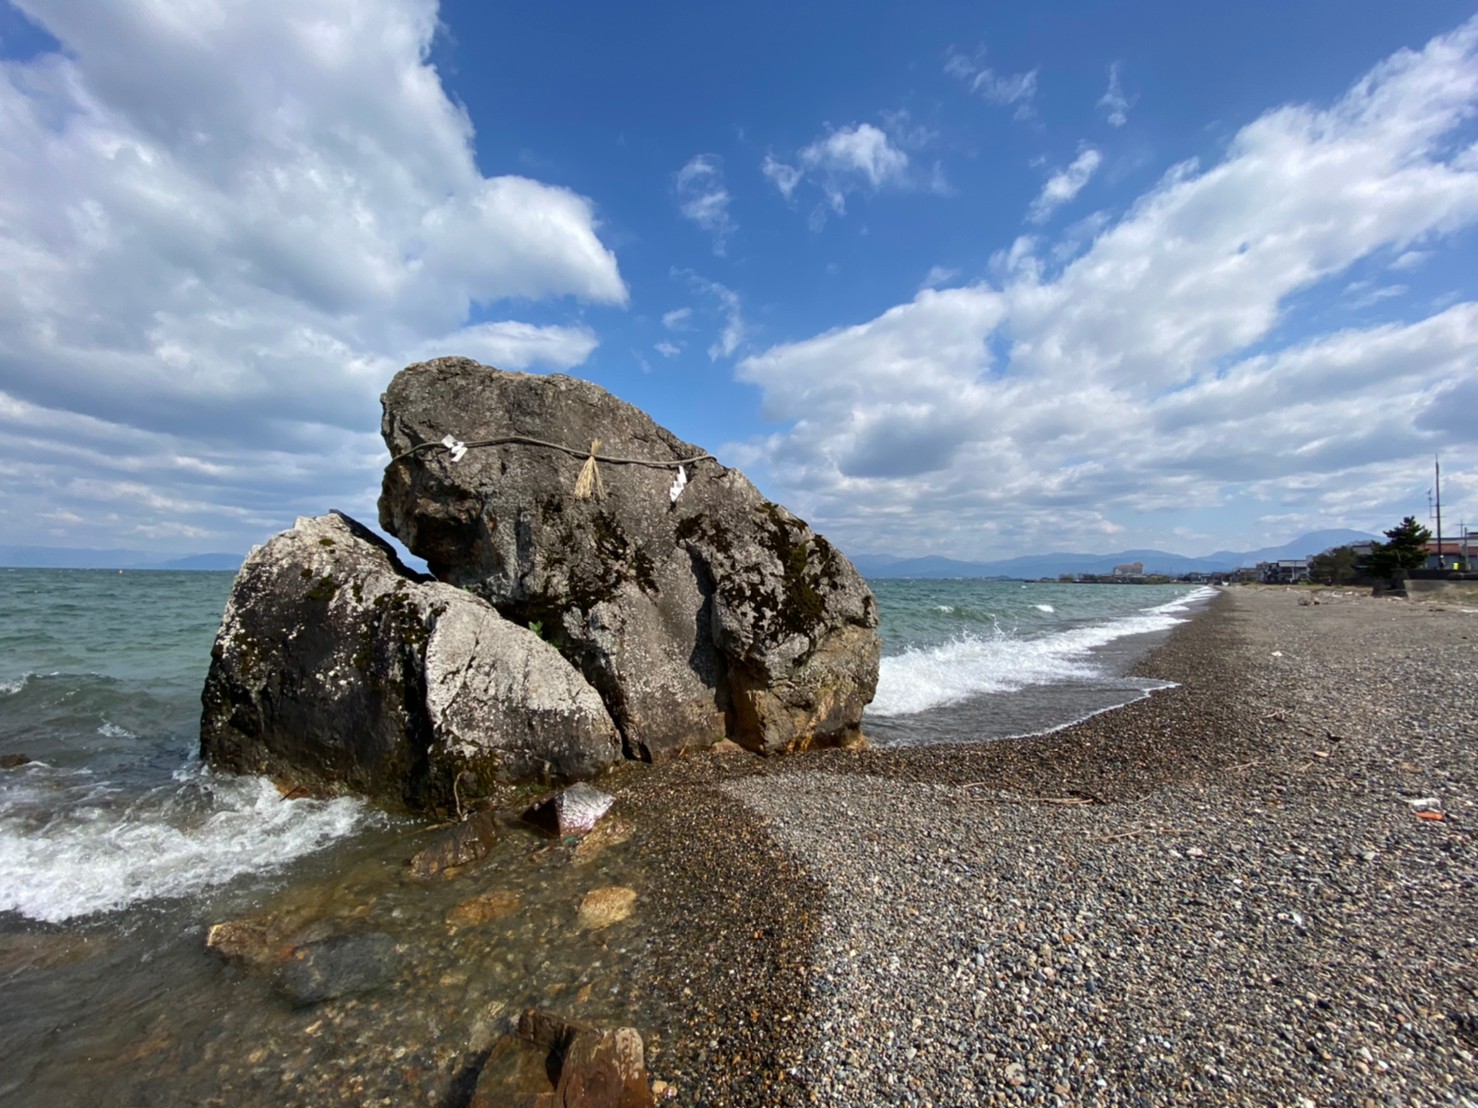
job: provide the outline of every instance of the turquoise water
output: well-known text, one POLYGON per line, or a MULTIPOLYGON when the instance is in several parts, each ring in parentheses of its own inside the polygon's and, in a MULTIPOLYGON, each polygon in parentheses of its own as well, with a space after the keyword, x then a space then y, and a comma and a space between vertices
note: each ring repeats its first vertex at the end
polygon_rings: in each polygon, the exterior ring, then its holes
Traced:
MULTIPOLYGON (((0 569, 0 754, 30 759, 0 771, 0 1103, 45 1106, 80 1103, 444 1103, 468 1050, 479 1049, 507 1015, 528 1006, 553 1007, 576 1018, 661 1030, 677 1025, 672 1008, 691 999, 640 985, 654 931, 672 922, 646 915, 669 879, 650 828, 630 823, 596 854, 506 826, 489 859, 454 880, 423 882, 408 877, 404 863, 435 831, 351 800, 284 800, 266 780, 213 774, 196 762, 199 699, 214 633, 231 584, 230 574, 0 569), (381 933, 397 951, 393 982, 372 994, 298 1009, 277 994, 271 970, 227 964, 204 949, 211 923, 246 918, 289 936, 381 933), (576 925, 577 906, 590 889, 610 884, 638 890, 636 914, 606 931, 585 932, 576 925), (514 906, 509 915, 467 925, 458 915, 490 895, 514 906)), ((1133 658, 1198 602, 1192 590, 957 581, 877 581, 885 651, 877 700, 863 723, 874 744, 953 742, 1051 728, 1144 694, 1148 683, 1124 675, 1133 658)))
MULTIPOLYGON (((384 825, 384 818, 355 801, 282 800, 266 780, 215 775, 196 762, 200 694, 214 634, 233 579, 228 573, 0 569, 0 755, 22 755, 29 763, 0 772, 0 911, 54 923, 169 898, 188 897, 251 875, 272 874, 327 844, 384 825)), ((1045 730, 1143 695, 1153 684, 1122 676, 1144 638, 1183 620, 1199 592, 1179 586, 1083 586, 1010 582, 877 580, 884 649, 878 694, 863 724, 874 744, 962 741, 1045 730)))

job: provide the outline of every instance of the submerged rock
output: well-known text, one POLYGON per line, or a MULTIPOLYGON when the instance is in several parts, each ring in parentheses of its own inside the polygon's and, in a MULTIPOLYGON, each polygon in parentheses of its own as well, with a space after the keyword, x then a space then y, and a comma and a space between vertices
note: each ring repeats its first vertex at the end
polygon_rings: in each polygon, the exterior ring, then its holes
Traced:
POLYGON ((850 562, 797 517, 763 497, 750 482, 592 383, 565 377, 507 373, 458 357, 412 365, 395 377, 383 399, 383 435, 392 455, 380 498, 380 524, 426 561, 437 578, 477 593, 514 622, 538 627, 598 690, 633 757, 653 760, 728 738, 765 753, 852 741, 875 688, 880 650, 875 600, 850 562), (447 438, 470 445, 465 453, 439 445, 447 438), (599 444, 592 482, 586 455, 599 444))
POLYGON ((301 945, 292 950, 274 976, 274 988, 295 1006, 304 1007, 342 996, 366 992, 381 987, 393 977, 397 967, 394 941, 383 932, 371 932, 357 935, 343 935, 301 945))
POLYGON ((579 904, 577 923, 581 930, 600 930, 628 918, 632 913, 637 897, 635 890, 622 886, 606 886, 590 890, 579 904))
POLYGON ((436 839, 409 859, 407 865, 412 875, 422 878, 433 877, 451 868, 466 865, 481 859, 489 853, 496 841, 498 828, 496 815, 489 810, 472 815, 438 835, 436 839))
POLYGON ((648 1108, 655 1103, 645 1064, 644 1044, 639 1033, 632 1027, 604 1030, 581 1021, 567 1020, 548 1012, 530 1009, 523 1011, 514 1034, 502 1037, 493 1047, 479 1075, 470 1104, 472 1108, 492 1108, 505 1105, 556 1106, 563 1108, 648 1108))
POLYGON ((203 696, 201 754, 211 764, 240 772, 268 774, 319 796, 351 791, 422 809, 455 810, 499 781, 573 780, 591 776, 621 758, 620 738, 600 699, 557 650, 463 589, 427 580, 406 568, 384 541, 341 513, 304 520, 251 553, 237 575, 215 644, 203 696))

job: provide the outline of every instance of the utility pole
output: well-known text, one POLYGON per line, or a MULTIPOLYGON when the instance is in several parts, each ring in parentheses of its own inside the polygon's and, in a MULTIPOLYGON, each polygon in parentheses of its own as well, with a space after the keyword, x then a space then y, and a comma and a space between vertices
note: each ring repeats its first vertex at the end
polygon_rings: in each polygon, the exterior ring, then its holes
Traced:
POLYGON ((1445 563, 1442 542, 1442 527, 1440 489, 1440 458, 1434 454, 1436 505, 1437 540, 1437 567, 1445 570, 1445 563))

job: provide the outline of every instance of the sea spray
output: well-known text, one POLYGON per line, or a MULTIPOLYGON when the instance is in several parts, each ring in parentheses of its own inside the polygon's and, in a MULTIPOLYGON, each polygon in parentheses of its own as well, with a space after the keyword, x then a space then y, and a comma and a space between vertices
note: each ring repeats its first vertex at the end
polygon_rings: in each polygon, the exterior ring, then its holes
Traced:
POLYGON ((1012 595, 989 582, 938 582, 961 590, 973 584, 982 603, 974 626, 962 629, 937 621, 927 629, 915 610, 908 619, 903 612, 890 613, 889 606, 901 607, 911 599, 906 589, 879 587, 884 602, 884 632, 887 636, 890 614, 896 614, 894 625, 910 623, 921 642, 909 643, 896 650, 893 639, 882 662, 877 693, 868 713, 873 717, 907 716, 988 694, 1012 692, 1033 685, 1117 681, 1095 656, 1095 651, 1123 638, 1166 630, 1183 620, 1188 608, 1212 595, 1212 589, 1180 589, 1157 605, 1130 607, 1153 596, 1145 586, 1043 586, 1049 588, 1075 590, 1075 594, 1056 601, 1011 605, 1012 595), (1059 616, 1058 604, 1074 615, 1066 620, 1059 616))
POLYGON ((153 900, 192 896, 246 874, 271 871, 359 829, 371 817, 362 801, 346 798, 285 800, 266 778, 216 775, 195 765, 182 769, 170 783, 133 797, 86 770, 70 770, 33 762, 13 772, 0 799, 0 911, 15 911, 31 919, 55 923, 153 900))

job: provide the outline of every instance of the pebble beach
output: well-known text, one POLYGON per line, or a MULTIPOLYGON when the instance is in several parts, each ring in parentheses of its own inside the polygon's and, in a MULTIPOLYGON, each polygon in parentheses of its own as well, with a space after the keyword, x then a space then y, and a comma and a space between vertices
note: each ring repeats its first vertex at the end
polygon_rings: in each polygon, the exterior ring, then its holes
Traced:
POLYGON ((1380 599, 1353 590, 1238 588, 1223 591, 1139 664, 1139 674, 1177 684, 1144 700, 1040 737, 904 750, 831 751, 765 762, 734 753, 664 766, 621 797, 664 840, 640 987, 665 996, 678 1022, 652 1038, 649 1067, 682 1104, 1478 1104, 1478 754, 1478 602, 1380 599))

